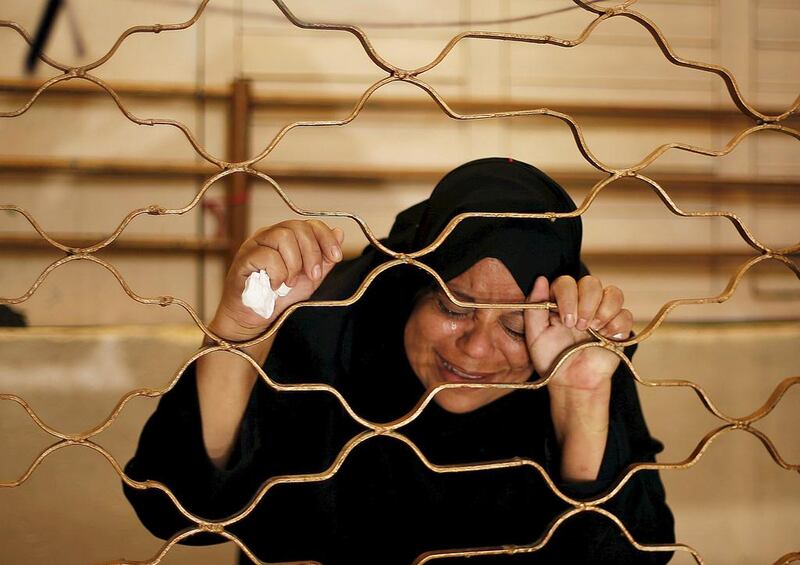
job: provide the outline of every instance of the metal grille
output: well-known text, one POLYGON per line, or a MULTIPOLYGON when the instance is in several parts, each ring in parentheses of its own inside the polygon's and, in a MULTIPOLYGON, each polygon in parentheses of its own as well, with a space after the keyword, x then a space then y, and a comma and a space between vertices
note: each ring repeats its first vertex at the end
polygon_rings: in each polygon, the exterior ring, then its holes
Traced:
MULTIPOLYGON (((267 492, 277 484, 324 481, 336 474, 352 450, 376 435, 389 436, 408 445, 427 468, 436 473, 478 472, 482 470, 526 466, 539 473, 554 494, 572 507, 556 518, 536 542, 529 545, 431 552, 416 557, 417 564, 454 557, 527 553, 541 549, 564 522, 579 513, 594 512, 612 521, 633 546, 644 552, 677 551, 689 553, 697 563, 704 563, 700 553, 686 544, 647 545, 638 543, 618 517, 598 505, 616 496, 633 475, 641 471, 684 469, 695 465, 712 442, 721 435, 734 430, 748 432, 760 440, 779 467, 800 472, 800 464, 787 463, 768 436, 753 425, 770 413, 788 389, 800 382, 800 376, 787 378, 778 384, 768 400, 749 415, 734 417, 721 412, 703 388, 689 380, 645 380, 622 352, 622 347, 647 340, 673 309, 681 305, 719 303, 729 300, 746 272, 762 261, 778 261, 800 278, 800 267, 791 257, 800 250, 800 244, 774 250, 760 242, 734 213, 684 211, 673 202, 666 190, 642 172, 671 148, 717 158, 729 153, 748 136, 768 129, 800 139, 800 131, 782 124, 800 111, 800 97, 780 115, 765 115, 746 101, 733 75, 723 67, 685 59, 677 55, 655 23, 631 7, 636 0, 627 0, 609 9, 584 0, 572 0, 580 8, 595 16, 575 40, 542 35, 469 31, 455 35, 430 63, 415 69, 401 69, 378 55, 365 31, 354 25, 311 23, 296 17, 281 0, 272 0, 289 22, 302 29, 343 31, 355 36, 372 62, 388 74, 365 90, 347 117, 329 121, 300 121, 284 126, 256 156, 239 162, 228 162, 209 153, 185 124, 174 120, 137 117, 126 108, 112 86, 91 73, 109 60, 128 37, 136 33, 157 33, 187 29, 198 21, 210 0, 203 0, 192 18, 182 23, 131 27, 124 31, 109 51, 93 63, 71 68, 41 53, 40 60, 63 73, 43 83, 22 107, 12 111, 0 112, 0 117, 16 117, 28 111, 43 92, 61 82, 77 79, 92 82, 106 91, 127 118, 138 125, 177 127, 200 156, 220 169, 206 180, 192 201, 183 208, 169 209, 156 205, 132 210, 107 238, 85 247, 71 247, 54 240, 25 209, 11 204, 0 205, 0 209, 22 214, 42 238, 66 255, 50 264, 24 294, 18 297, 0 297, 0 304, 17 304, 28 300, 51 272, 70 261, 91 261, 109 270, 130 297, 140 303, 182 307, 214 345, 200 349, 176 371, 168 386, 161 389, 138 389, 125 394, 104 422, 81 434, 65 434, 45 424, 23 398, 13 394, 0 394, 0 399, 19 403, 36 425, 58 440, 39 454, 24 474, 15 481, 0 483, 0 487, 17 487, 24 483, 47 456, 64 447, 81 446, 100 452, 128 486, 138 489, 159 489, 194 526, 172 536, 151 559, 135 562, 157 564, 176 543, 202 532, 212 532, 236 543, 254 563, 262 563, 227 527, 248 516, 267 492), (435 271, 417 259, 437 249, 460 222, 471 217, 508 217, 552 220, 584 214, 602 190, 623 177, 635 178, 651 188, 673 214, 684 217, 726 217, 755 252, 735 271, 721 295, 698 298, 678 298, 668 301, 635 338, 616 343, 592 331, 595 341, 578 345, 565 351, 549 375, 535 382, 518 384, 443 384, 428 392, 406 416, 389 424, 376 424, 359 416, 336 389, 326 384, 283 385, 275 382, 241 349, 271 338, 295 309, 309 307, 339 307, 354 304, 381 272, 405 264, 424 270, 433 277, 453 303, 467 308, 509 308, 509 304, 469 303, 458 300, 435 271), (502 117, 543 115, 561 120, 570 129, 580 154, 596 169, 608 175, 595 184, 576 211, 568 213, 466 213, 456 216, 430 245, 413 253, 399 253, 382 245, 364 219, 348 212, 304 210, 296 206, 277 182, 253 166, 269 155, 288 132, 299 127, 345 126, 361 112, 370 96, 385 85, 402 80, 423 90, 446 115, 456 120, 478 120, 502 117), (290 209, 303 216, 348 218, 358 225, 371 244, 384 253, 388 259, 369 273, 350 299, 296 304, 283 313, 264 335, 244 343, 228 342, 211 333, 190 304, 174 296, 143 297, 134 292, 114 266, 94 254, 113 243, 138 215, 182 215, 196 207, 215 182, 234 174, 251 175, 269 183, 290 209), (568 357, 587 347, 602 347, 612 351, 626 364, 639 384, 650 387, 691 387, 707 410, 722 422, 706 434, 687 459, 679 462, 630 465, 611 490, 590 500, 581 502, 562 493, 541 465, 529 459, 443 466, 430 461, 410 439, 403 435, 402 428, 418 417, 438 392, 451 388, 537 389, 546 385, 568 357), (726 86, 731 99, 752 125, 738 132, 721 150, 676 143, 661 144, 640 162, 628 168, 616 169, 603 163, 591 152, 578 123, 569 115, 545 108, 494 113, 458 114, 422 76, 445 59, 458 42, 469 38, 547 44, 570 49, 586 41, 597 27, 610 18, 627 18, 646 28, 666 59, 675 65, 718 75, 726 86), (113 424, 129 400, 137 396, 160 397, 172 388, 193 361, 214 351, 227 351, 247 360, 269 386, 278 391, 324 391, 335 397, 351 418, 367 429, 346 443, 331 466, 323 473, 274 477, 265 482, 249 504, 228 519, 211 521, 190 513, 166 486, 156 481, 137 482, 128 477, 114 457, 92 438, 113 424)), ((27 31, 13 21, 0 21, 0 26, 13 29, 30 44, 34 43, 27 31)), ((556 308, 552 302, 514 305, 519 308, 556 308)), ((776 564, 800 560, 800 553, 794 551, 779 558, 776 564)))

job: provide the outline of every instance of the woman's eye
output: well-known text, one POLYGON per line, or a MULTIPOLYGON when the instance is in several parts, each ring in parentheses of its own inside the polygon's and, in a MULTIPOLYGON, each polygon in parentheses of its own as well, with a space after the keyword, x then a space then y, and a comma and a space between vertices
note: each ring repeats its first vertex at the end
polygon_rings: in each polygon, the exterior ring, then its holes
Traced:
POLYGON ((445 301, 440 298, 437 298, 437 303, 440 310, 447 315, 453 317, 458 318, 462 318, 467 316, 468 312, 464 312, 451 309, 445 301))
POLYGON ((525 336, 524 331, 518 331, 513 329, 509 327, 502 323, 503 328, 509 336, 516 340, 524 340, 525 336))

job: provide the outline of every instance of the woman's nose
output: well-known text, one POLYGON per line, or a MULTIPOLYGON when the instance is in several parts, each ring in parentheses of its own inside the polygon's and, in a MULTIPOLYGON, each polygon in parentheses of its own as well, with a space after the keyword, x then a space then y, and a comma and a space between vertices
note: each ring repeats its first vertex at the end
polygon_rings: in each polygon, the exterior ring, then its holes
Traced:
POLYGON ((491 352, 492 346, 490 332, 488 325, 479 321, 473 321, 463 332, 457 339, 457 346, 467 355, 474 358, 481 358, 486 356, 491 352))

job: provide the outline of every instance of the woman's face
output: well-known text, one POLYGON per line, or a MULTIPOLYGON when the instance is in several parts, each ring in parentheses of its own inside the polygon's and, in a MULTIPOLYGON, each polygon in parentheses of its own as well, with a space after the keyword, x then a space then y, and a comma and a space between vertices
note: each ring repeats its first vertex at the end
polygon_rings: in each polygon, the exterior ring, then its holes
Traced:
MULTIPOLYGON (((429 389, 443 383, 520 383, 526 381, 534 371, 524 338, 524 320, 522 310, 467 309, 456 306, 438 289, 425 295, 418 300, 405 326, 404 337, 405 350, 412 369, 425 387, 429 389)), ((519 303, 525 301, 525 296, 508 270, 502 262, 493 258, 484 258, 463 273, 447 282, 452 293, 461 301, 484 303, 519 303)), ((455 413, 464 413, 474 410, 510 393, 510 389, 444 389, 436 395, 435 400, 442 408, 455 413)))

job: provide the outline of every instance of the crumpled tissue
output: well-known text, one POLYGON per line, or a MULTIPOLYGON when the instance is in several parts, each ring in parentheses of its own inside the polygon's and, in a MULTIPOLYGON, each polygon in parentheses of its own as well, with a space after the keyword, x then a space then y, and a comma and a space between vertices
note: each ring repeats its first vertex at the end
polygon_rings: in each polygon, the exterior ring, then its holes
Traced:
POLYGON ((242 300, 243 304, 265 319, 269 319, 274 311, 275 304, 278 297, 285 297, 291 290, 291 288, 282 283, 277 290, 272 290, 269 276, 264 269, 254 272, 247 278, 242 295, 242 300))

